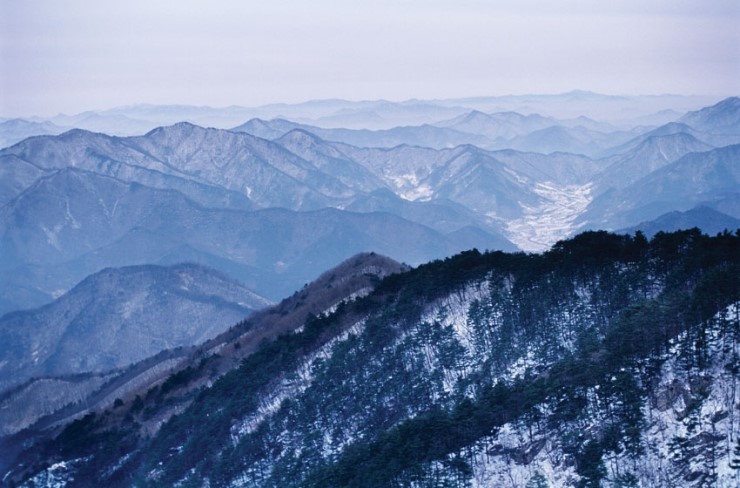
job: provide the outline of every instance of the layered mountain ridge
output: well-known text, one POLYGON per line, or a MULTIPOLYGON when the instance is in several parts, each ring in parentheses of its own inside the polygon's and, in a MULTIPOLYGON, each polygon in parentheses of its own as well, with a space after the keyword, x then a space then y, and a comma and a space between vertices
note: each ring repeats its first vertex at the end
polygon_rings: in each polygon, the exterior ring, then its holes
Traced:
POLYGON ((704 108, 686 97, 605 97, 587 91, 557 96, 356 103, 334 100, 251 110, 143 106, 57 119, 77 128, 55 136, 58 126, 11 123, 7 128, 46 132, 0 150, 0 313, 11 312, 0 319, 0 447, 3 484, 24 481, 27 486, 89 486, 92 480, 116 486, 430 486, 733 486, 733 452, 737 318, 738 143, 737 97, 704 108), (584 229, 624 229, 634 237, 589 232, 564 240, 584 229), (118 135, 92 132, 105 126, 118 135), (279 305, 255 310, 287 296, 279 305))
MULTIPOLYGON (((6 272, 1 312, 42 305, 91 273, 108 266, 193 260, 216 268, 277 300, 327 267, 356 252, 375 250, 414 264, 468 248, 538 251, 582 228, 623 228, 676 211, 730 197, 737 183, 731 174, 724 187, 682 189, 696 197, 668 202, 650 187, 669 186, 666 170, 690 153, 711 155, 712 146, 701 140, 727 136, 733 99, 705 109, 700 131, 676 122, 639 135, 622 145, 626 133, 584 117, 567 120, 512 112, 493 113, 471 112, 442 124, 485 133, 495 127, 525 134, 528 129, 556 128, 617 131, 613 155, 601 159, 561 152, 546 154, 508 149, 488 150, 469 144, 439 149, 403 144, 388 148, 360 147, 322 139, 340 133, 278 119, 274 140, 185 123, 155 129, 140 137, 115 137, 76 129, 60 135, 32 137, 0 152, 4 180, 0 229, 6 272), (220 222, 233 222, 236 214, 282 207, 297 212, 292 227, 316 218, 315 210, 354 243, 332 259, 317 257, 317 264, 303 273, 285 274, 304 247, 320 253, 322 248, 294 241, 279 244, 289 255, 262 256, 259 252, 194 241, 204 232, 212 239, 216 226, 205 223, 202 206, 220 222), (90 194, 57 181, 71 199, 41 181, 56 181, 69 167, 137 186, 136 198, 159 200, 162 209, 172 209, 170 222, 126 210, 129 222, 117 231, 104 230, 113 201, 102 208, 93 201, 103 180, 80 185, 90 194), (406 227, 429 244, 421 252, 411 253, 394 228, 406 227), (374 229, 361 220, 385 221, 392 243, 374 231, 357 233, 357 225, 374 229), (76 214, 102 212, 90 226, 76 227, 81 221, 76 214), (58 200, 41 207, 32 203, 45 190, 58 200), (34 241, 28 251, 16 245, 23 239, 34 241), (38 269, 49 264, 56 268, 49 273, 38 269), (634 200, 648 200, 636 210, 634 200), (709 127, 712 120, 723 122, 716 128, 709 127), (191 212, 194 216, 173 218, 191 212), (155 198, 151 190, 161 191, 155 198)), ((253 214, 242 223, 230 223, 226 233, 241 229, 241 236, 253 235, 286 220, 277 212, 253 214)), ((711 157, 696 156, 691 163, 693 173, 708 173, 711 157)), ((328 240, 332 230, 321 224, 328 240)), ((237 235, 225 241, 235 247, 237 235)), ((274 122, 251 123, 259 128, 274 122)))
MULTIPOLYGON (((61 289, 67 289, 88 275, 104 267, 148 263, 171 264, 183 261, 199 262, 220 270, 272 299, 287 295, 344 257, 369 249, 376 249, 408 262, 417 263, 448 254, 469 244, 469 239, 457 244, 455 234, 443 233, 389 213, 377 212, 359 213, 329 208, 306 212, 275 208, 246 211, 202 207, 175 190, 160 190, 85 171, 64 169, 42 180, 0 210, 0 238, 2 283, 6 300, 33 304, 35 294, 42 292, 50 295, 61 289)), ((496 242, 496 237, 483 232, 476 245, 485 248, 487 242, 496 242)), ((451 227, 447 232, 466 226, 465 220, 451 227)), ((499 238, 501 245, 511 248, 510 244, 499 238)))

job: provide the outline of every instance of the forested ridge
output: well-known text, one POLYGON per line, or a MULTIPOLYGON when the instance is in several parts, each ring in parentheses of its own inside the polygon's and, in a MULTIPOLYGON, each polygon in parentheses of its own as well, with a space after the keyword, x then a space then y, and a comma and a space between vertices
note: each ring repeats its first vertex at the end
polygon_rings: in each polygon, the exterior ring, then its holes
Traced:
POLYGON ((92 413, 68 426, 57 438, 36 448, 36 475, 27 486, 57 477, 70 486, 263 486, 732 486, 738 480, 736 444, 738 435, 737 394, 740 291, 740 234, 727 232, 712 237, 690 230, 658 234, 653 238, 590 231, 558 243, 548 252, 537 254, 469 251, 384 278, 367 297, 348 299, 333 310, 308 318, 301 329, 266 342, 233 370, 199 392, 193 403, 150 436, 139 424, 178 385, 187 383, 196 370, 210 367, 208 356, 144 394, 122 422, 110 422, 111 412, 92 413))

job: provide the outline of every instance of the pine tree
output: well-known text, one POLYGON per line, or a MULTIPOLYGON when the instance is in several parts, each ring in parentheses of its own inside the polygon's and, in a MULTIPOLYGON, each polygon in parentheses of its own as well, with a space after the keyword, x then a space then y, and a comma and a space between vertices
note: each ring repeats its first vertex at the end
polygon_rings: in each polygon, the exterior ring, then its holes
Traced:
POLYGON ((622 488, 638 488, 640 485, 639 481, 635 475, 631 473, 627 473, 618 477, 615 481, 615 487, 622 488))

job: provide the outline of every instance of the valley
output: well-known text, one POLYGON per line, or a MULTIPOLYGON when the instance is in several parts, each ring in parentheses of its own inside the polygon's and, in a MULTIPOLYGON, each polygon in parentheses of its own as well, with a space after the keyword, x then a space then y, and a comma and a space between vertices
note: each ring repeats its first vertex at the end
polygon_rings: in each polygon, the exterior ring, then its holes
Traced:
MULTIPOLYGON (((569 128, 583 123, 600 130, 599 141, 611 140, 616 153, 602 158, 559 152, 545 153, 508 149, 489 150, 468 144, 451 148, 417 147, 412 139, 404 139, 408 127, 391 128, 405 143, 391 147, 359 147, 320 136, 342 139, 341 134, 283 120, 272 133, 262 129, 272 122, 248 123, 234 131, 207 129, 186 122, 158 128, 143 136, 117 137, 77 129, 60 135, 32 137, 0 151, 7 188, 0 220, 5 292, 1 312, 42 305, 101 267, 151 263, 169 264, 188 259, 213 267, 248 285, 275 301, 331 265, 359 251, 376 250, 414 265, 467 248, 542 251, 578 229, 599 228, 614 230, 633 226, 674 210, 685 211, 700 205, 716 205, 736 193, 738 177, 733 171, 736 145, 717 148, 700 140, 733 142, 731 116, 717 113, 737 113, 738 98, 731 98, 680 119, 695 124, 695 129, 683 122, 651 130, 633 126, 631 142, 624 142, 624 130, 588 119, 564 119, 512 113, 488 114, 474 110, 466 117, 438 123, 444 127, 453 126, 502 145, 502 134, 513 137, 548 126, 569 128), (258 242, 236 251, 234 236, 226 248, 196 241, 202 207, 217 221, 229 220, 239 212, 248 212, 252 230, 244 229, 241 235, 263 236, 254 222, 278 219, 277 207, 294 213, 303 222, 315 211, 346 226, 359 219, 386 220, 385 227, 403 226, 427 234, 428 249, 393 251, 399 244, 371 235, 353 237, 355 243, 339 254, 326 253, 310 270, 290 272, 292 262, 303 252, 301 241, 287 240, 280 243, 286 254, 262 257, 258 242), (119 203, 135 198, 166 201, 172 217, 166 226, 145 209, 115 213, 119 203), (50 204, 55 188, 74 183, 59 181, 66 174, 91 180, 77 189, 73 200, 60 191, 60 202, 50 204), (675 171, 707 175, 679 189, 670 186, 675 171), (124 200, 94 196, 102 186, 130 187, 124 200), (155 255, 141 255, 145 232, 157 239, 155 255), (664 192, 691 196, 671 202, 648 188, 665 188, 664 192), (36 267, 42 264, 59 270, 42 279, 36 267), (53 217, 42 205, 54 205, 68 210, 53 217), (81 255, 94 255, 94 267, 78 263, 81 255), (92 212, 103 212, 83 228, 84 217, 92 212), (381 191, 393 196, 368 204, 381 191), (722 120, 717 128, 702 120, 722 120), (101 233, 101 225, 119 227, 101 233), (31 250, 18 243, 33 240, 31 250), (110 252, 129 259, 111 259, 110 252), (249 129, 269 140, 244 132, 249 129), (106 241, 94 236, 117 236, 106 241), (96 201, 107 202, 95 211, 96 201), (510 126, 516 133, 500 132, 510 126), (40 227, 23 227, 41 221, 40 227)), ((396 240, 400 233, 391 231, 385 233, 396 240)))
POLYGON ((574 223, 591 202, 592 185, 558 187, 551 183, 538 183, 534 190, 544 201, 537 207, 525 207, 523 217, 506 223, 506 232, 510 240, 522 250, 529 252, 538 252, 546 249, 556 242, 574 234, 579 227, 574 223))

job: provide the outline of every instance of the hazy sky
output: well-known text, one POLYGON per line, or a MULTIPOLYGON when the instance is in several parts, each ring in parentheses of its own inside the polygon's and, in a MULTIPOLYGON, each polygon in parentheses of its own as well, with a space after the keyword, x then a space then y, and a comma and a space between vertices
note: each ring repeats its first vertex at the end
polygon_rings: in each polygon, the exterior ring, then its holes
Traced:
POLYGON ((740 0, 623 0, 612 2, 593 0, 423 0, 259 0, 126 0, 0 0, 0 116, 51 115, 139 103, 173 103, 220 106, 294 102, 318 98, 375 99, 444 98, 465 96, 563 92, 576 88, 616 94, 684 93, 722 96, 740 93, 740 0))

